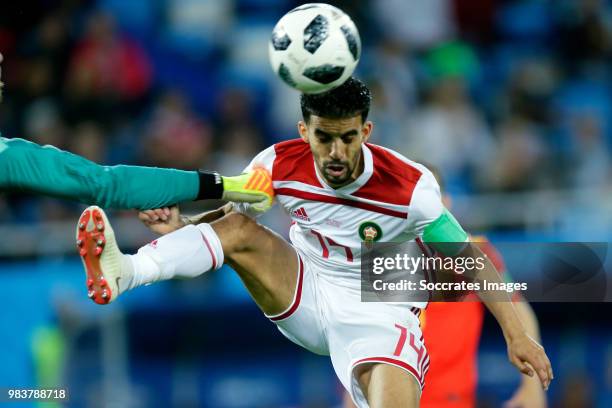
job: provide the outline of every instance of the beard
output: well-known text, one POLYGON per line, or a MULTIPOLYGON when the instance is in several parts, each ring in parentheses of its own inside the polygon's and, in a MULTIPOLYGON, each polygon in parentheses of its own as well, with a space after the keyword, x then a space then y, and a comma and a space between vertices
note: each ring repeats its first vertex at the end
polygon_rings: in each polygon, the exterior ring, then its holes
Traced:
POLYGON ((327 182, 332 185, 340 186, 350 181, 353 172, 348 162, 336 161, 329 161, 323 163, 322 169, 322 173, 327 182))

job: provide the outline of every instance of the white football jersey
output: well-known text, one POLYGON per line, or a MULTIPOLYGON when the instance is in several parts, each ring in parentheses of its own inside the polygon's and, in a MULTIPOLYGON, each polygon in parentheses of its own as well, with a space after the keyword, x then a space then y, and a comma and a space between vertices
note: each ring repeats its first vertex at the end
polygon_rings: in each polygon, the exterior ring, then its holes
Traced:
MULTIPOLYGON (((245 170, 249 171, 254 166, 263 166, 271 172, 276 199, 293 221, 290 232, 291 242, 317 266, 324 278, 332 279, 338 284, 356 289, 360 287, 361 244, 366 240, 374 242, 408 242, 421 236, 425 227, 440 216, 443 210, 439 187, 432 173, 423 165, 416 163, 389 149, 369 143, 362 145, 365 166, 362 174, 353 183, 337 189, 329 187, 317 170, 309 145, 299 138, 276 144, 266 149, 256 156, 245 170)), ((234 204, 237 210, 253 216, 248 204, 234 204)))

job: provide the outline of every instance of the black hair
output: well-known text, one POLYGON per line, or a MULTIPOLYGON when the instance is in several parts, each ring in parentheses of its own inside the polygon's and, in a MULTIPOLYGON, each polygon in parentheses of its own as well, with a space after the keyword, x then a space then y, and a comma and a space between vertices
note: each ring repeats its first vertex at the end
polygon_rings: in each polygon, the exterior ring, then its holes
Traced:
POLYGON ((309 121, 311 115, 315 115, 321 117, 335 119, 340 119, 349 118, 361 114, 362 121, 366 121, 369 111, 372 97, 369 88, 361 81, 353 77, 351 77, 341 85, 328 91, 318 94, 301 94, 301 108, 303 117, 305 122, 309 121))

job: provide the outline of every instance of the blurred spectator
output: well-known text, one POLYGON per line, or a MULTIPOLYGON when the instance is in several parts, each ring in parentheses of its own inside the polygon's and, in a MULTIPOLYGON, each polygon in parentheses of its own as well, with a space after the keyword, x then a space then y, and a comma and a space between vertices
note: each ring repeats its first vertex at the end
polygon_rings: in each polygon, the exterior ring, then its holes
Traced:
POLYGON ((389 39, 408 48, 422 50, 435 45, 441 42, 451 40, 454 34, 455 27, 451 0, 379 0, 371 2, 375 23, 382 32, 384 38, 389 39))
POLYGON ((299 100, 299 93, 285 84, 275 78, 271 78, 272 85, 271 96, 269 103, 269 114, 273 129, 273 134, 267 136, 273 142, 285 140, 298 137, 297 130, 297 122, 302 119, 299 100))
POLYGON ((601 64, 609 64, 612 53, 612 13, 609 2, 602 0, 582 0, 578 1, 564 1, 559 8, 560 19, 559 26, 558 48, 562 59, 572 72, 579 70, 594 68, 598 65, 602 68, 601 64))
MULTIPOLYGON (((38 86, 39 89, 47 92, 51 92, 55 95, 60 94, 68 63, 68 59, 71 47, 69 35, 68 31, 71 27, 70 21, 62 14, 58 12, 47 15, 43 18, 40 24, 23 46, 23 52, 35 65, 34 70, 38 73, 37 78, 43 76, 45 83, 44 87, 38 86)), ((39 78, 38 83, 42 82, 39 78)))
POLYGON ((369 141, 390 148, 399 150, 404 148, 407 142, 408 135, 402 131, 405 123, 405 117, 410 112, 404 101, 397 101, 392 97, 399 95, 393 92, 381 82, 377 80, 368 81, 373 97, 369 118, 374 124, 374 131, 369 141))
POLYGON ((239 174, 258 152, 265 148, 263 141, 263 136, 260 131, 261 125, 255 117, 253 102, 254 96, 247 89, 235 88, 230 88, 221 94, 218 103, 219 109, 215 134, 220 143, 215 150, 215 157, 214 162, 221 173, 234 174, 239 174))
POLYGON ((593 399, 593 387, 588 375, 584 373, 576 373, 563 382, 562 394, 558 408, 592 408, 596 406, 593 399))
POLYGON ((544 172, 545 168, 544 164, 545 147, 536 126, 524 117, 516 115, 504 120, 496 130, 498 146, 492 151, 492 155, 487 160, 487 171, 479 173, 478 177, 486 188, 508 192, 538 187, 545 175, 544 172))
POLYGON ((23 137, 43 145, 48 144, 60 147, 64 147, 66 140, 66 126, 60 114, 59 108, 56 101, 51 98, 39 99, 27 106, 23 113, 24 123, 25 124, 23 137))
POLYGON ((263 149, 260 138, 256 132, 252 132, 252 128, 246 127, 235 127, 227 130, 223 134, 223 142, 221 146, 215 150, 213 162, 209 164, 207 163, 207 168, 213 168, 223 174, 240 174, 243 170, 259 152, 263 149))
POLYGON ((368 73, 372 78, 367 82, 373 92, 372 119, 377 127, 374 142, 393 148, 398 148, 404 143, 405 135, 400 131, 402 122, 412 108, 416 107, 418 90, 414 68, 414 63, 411 53, 405 52, 401 44, 390 40, 386 40, 374 48, 366 50, 363 58, 371 64, 368 68, 368 73))
POLYGON ((131 107, 142 99, 151 88, 152 70, 148 57, 140 45, 118 33, 112 16, 100 12, 92 15, 88 20, 84 38, 79 41, 71 55, 70 66, 67 76, 67 98, 71 105, 73 118, 80 118, 84 116, 108 120, 108 114, 116 113, 118 107, 124 108, 131 107))
POLYGON ((512 70, 506 87, 499 90, 501 97, 501 104, 494 113, 499 116, 495 127, 495 146, 486 166, 488 170, 474 175, 481 189, 509 192, 525 190, 551 186, 551 172, 559 175, 558 162, 556 171, 550 168, 550 151, 546 145, 545 128, 551 124, 550 100, 557 84, 557 74, 547 58, 532 57, 520 62, 512 70))
POLYGON ((144 154, 147 161, 154 165, 166 167, 173 167, 185 169, 196 169, 201 167, 210 151, 212 135, 211 125, 200 118, 192 111, 184 95, 178 91, 169 91, 161 95, 153 109, 152 114, 145 131, 144 148, 144 154))
POLYGON ((408 136, 404 150, 405 155, 416 160, 425 160, 438 168, 449 181, 449 187, 457 182, 464 183, 465 173, 482 167, 493 152, 492 137, 488 127, 470 98, 467 80, 476 68, 476 61, 472 50, 461 44, 447 44, 436 49, 429 55, 429 71, 432 76, 427 98, 422 108, 418 109, 409 119, 407 132, 408 136))
POLYGON ((577 146, 575 135, 576 131, 575 118, 583 116, 594 116, 603 138, 607 140, 600 144, 602 149, 607 149, 609 155, 612 144, 612 99, 610 95, 611 84, 607 81, 590 78, 581 76, 561 83, 552 106, 555 114, 555 127, 558 132, 557 138, 554 140, 560 150, 562 150, 565 156, 571 156, 577 146))
POLYGON ((73 129, 69 143, 69 150, 74 153, 84 157, 95 162, 105 164, 107 152, 107 142, 103 128, 97 123, 90 121, 77 124, 73 129))
POLYGON ((54 88, 53 67, 49 59, 37 57, 29 61, 25 68, 23 87, 24 95, 29 99, 47 96, 51 94, 54 88))
POLYGON ((511 73, 508 83, 508 87, 501 90, 507 100, 505 109, 512 114, 518 114, 542 125, 550 125, 551 119, 550 104, 552 96, 558 85, 558 73, 550 60, 546 58, 537 57, 528 59, 518 64, 511 73))
POLYGON ((500 2, 499 0, 453 0, 453 6, 456 23, 462 38, 475 42, 483 44, 489 44, 495 40, 495 31, 494 20, 496 12, 500 2))
POLYGON ((572 129, 573 143, 574 147, 570 159, 572 170, 570 180, 572 186, 576 188, 601 187, 609 186, 612 175, 612 161, 610 157, 610 153, 607 149, 605 143, 602 130, 602 123, 599 116, 591 113, 586 112, 584 113, 575 115, 572 119, 572 129))
POLYGON ((203 59, 209 56, 218 47, 224 44, 230 37, 228 29, 232 20, 233 1, 199 0, 170 0, 166 2, 166 25, 164 35, 166 41, 174 48, 195 59, 203 59))
POLYGON ((222 91, 218 98, 218 104, 217 121, 222 129, 226 129, 234 126, 239 127, 251 125, 256 129, 256 124, 251 122, 255 121, 254 102, 254 95, 246 88, 228 87, 222 91))
MULTIPOLYGON (((514 0, 510 1, 501 1, 498 9, 495 14, 496 31, 499 37, 499 45, 506 45, 518 51, 523 50, 533 50, 541 52, 545 52, 549 47, 549 41, 553 32, 553 15, 554 9, 549 2, 540 0, 514 0)), ((563 3, 563 0, 556 2, 557 3, 563 3)))

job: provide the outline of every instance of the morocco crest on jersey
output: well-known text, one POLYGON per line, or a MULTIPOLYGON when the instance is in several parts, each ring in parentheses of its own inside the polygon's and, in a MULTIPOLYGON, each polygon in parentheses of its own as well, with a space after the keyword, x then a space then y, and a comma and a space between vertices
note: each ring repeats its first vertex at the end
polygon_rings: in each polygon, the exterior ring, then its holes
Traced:
POLYGON ((359 228, 359 233, 361 240, 367 244, 370 244, 377 241, 381 239, 383 234, 381 227, 377 224, 373 222, 368 221, 361 224, 359 228))

